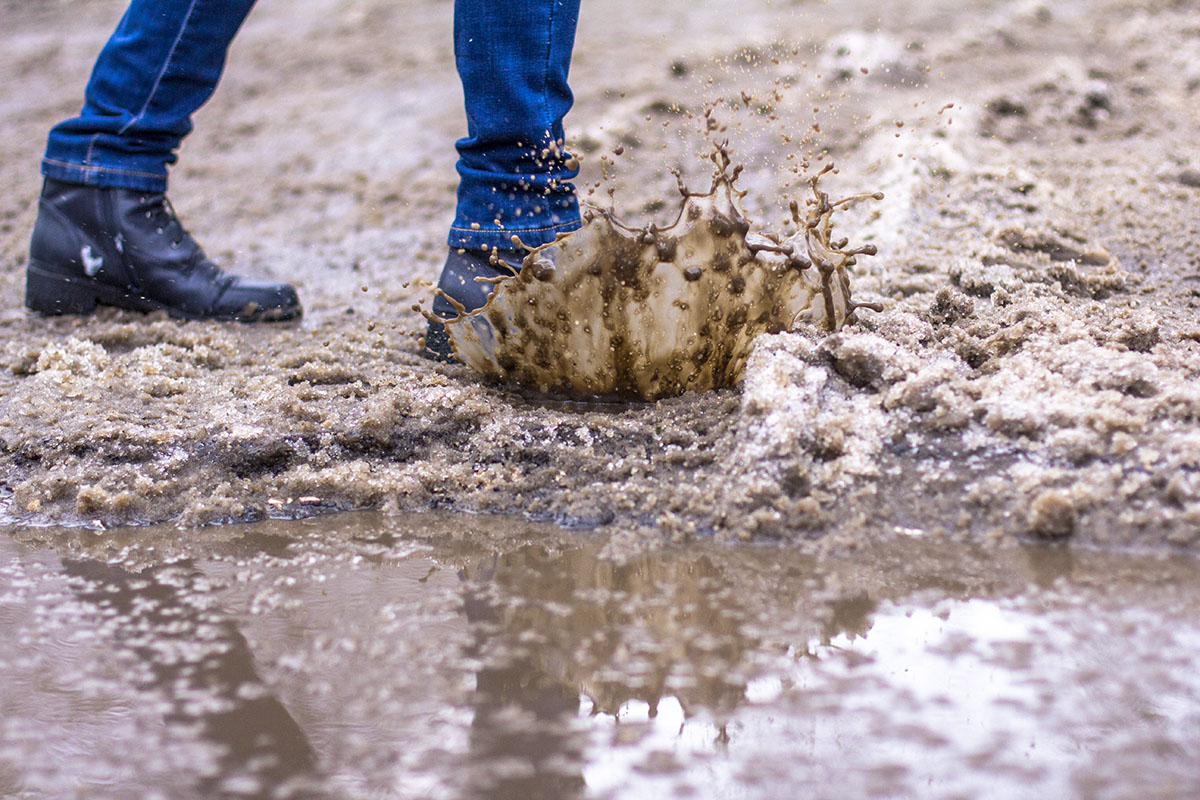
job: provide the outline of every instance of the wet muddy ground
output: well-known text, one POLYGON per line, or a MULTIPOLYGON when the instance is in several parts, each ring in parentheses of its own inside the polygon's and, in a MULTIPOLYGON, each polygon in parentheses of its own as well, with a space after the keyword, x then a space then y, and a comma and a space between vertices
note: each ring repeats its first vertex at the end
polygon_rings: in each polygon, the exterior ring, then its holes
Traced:
POLYGON ((348 0, 258 4, 172 175, 172 200, 209 253, 237 271, 295 281, 307 306, 301 324, 263 327, 184 323, 108 310, 85 320, 30 318, 19 305, 45 130, 77 108, 87 70, 124 5, 120 0, 0 3, 0 424, 0 795, 24 797, 656 797, 901 796, 1188 797, 1200 790, 1195 560, 1200 514, 1200 16, 1189 2, 841 2, 585 3, 572 75, 578 103, 567 121, 569 145, 583 160, 580 193, 637 224, 671 222, 677 169, 694 189, 708 186, 712 141, 728 139, 755 226, 788 234, 788 201, 805 193, 804 177, 832 158, 839 168, 823 185, 835 196, 882 190, 886 199, 839 214, 839 231, 880 250, 851 276, 856 299, 884 304, 835 336, 810 330, 760 337, 738 388, 641 404, 581 404, 530 395, 418 357, 423 318, 454 204, 453 139, 462 133, 447 2, 348 0))
POLYGON ((25 798, 224 797, 434 798, 861 797, 1192 797, 1199 790, 1200 682, 1193 665, 1200 637, 1200 587, 1191 558, 1140 557, 1034 546, 1002 551, 907 538, 851 556, 816 559, 789 547, 689 545, 619 561, 603 556, 603 538, 541 526, 446 514, 359 515, 205 528, 181 538, 172 526, 105 532, 27 527, 0 538, 0 795, 25 798))
POLYGON ((759 339, 740 389, 628 407, 600 408, 546 403, 417 357, 423 320, 410 306, 428 300, 453 202, 453 140, 463 128, 449 46, 449 3, 316 2, 300 10, 263 3, 236 42, 222 88, 202 113, 173 174, 172 194, 184 219, 213 254, 236 270, 295 280, 309 312, 298 327, 183 324, 110 311, 84 321, 30 319, 19 304, 44 129, 76 107, 86 73, 121 2, 5 5, 0 282, 0 501, 17 520, 117 523, 176 520, 185 525, 356 507, 514 512, 575 526, 617 523, 630 539, 745 538, 856 542, 910 528, 964 540, 1040 538, 1131 548, 1191 548, 1200 530, 1200 323, 1197 319, 1198 19, 1190 4, 1075 2, 1046 7, 1025 3, 767 3, 641 8, 614 2, 584 8, 572 78, 579 100, 568 121, 571 147, 584 158, 581 192, 632 220, 670 222, 677 167, 691 186, 706 188, 712 138, 729 139, 755 226, 787 233, 787 201, 804 193, 803 177, 832 157, 840 169, 824 183, 834 196, 882 189, 887 199, 839 215, 843 234, 879 248, 852 276, 856 298, 885 304, 834 337, 807 330, 759 339))

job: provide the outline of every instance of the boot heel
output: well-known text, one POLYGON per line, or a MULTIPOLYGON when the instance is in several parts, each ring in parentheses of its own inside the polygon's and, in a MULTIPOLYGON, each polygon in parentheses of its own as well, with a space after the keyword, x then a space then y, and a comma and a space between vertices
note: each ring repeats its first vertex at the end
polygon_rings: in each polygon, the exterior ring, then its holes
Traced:
POLYGON ((27 268, 25 304, 30 310, 47 315, 80 315, 93 313, 96 305, 96 296, 93 290, 80 281, 44 270, 30 262, 27 268))

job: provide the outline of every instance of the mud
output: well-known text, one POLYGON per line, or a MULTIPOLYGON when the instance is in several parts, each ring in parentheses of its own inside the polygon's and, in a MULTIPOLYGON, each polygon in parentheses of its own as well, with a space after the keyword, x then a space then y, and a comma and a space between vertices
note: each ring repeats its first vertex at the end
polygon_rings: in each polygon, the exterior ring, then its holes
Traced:
POLYGON ((769 231, 754 231, 741 210, 736 182, 742 167, 733 165, 723 144, 711 153, 716 169, 711 188, 701 195, 679 185, 682 203, 677 219, 662 230, 652 223, 641 229, 630 228, 604 209, 586 209, 581 230, 559 236, 555 242, 528 251, 520 272, 486 280, 494 286, 485 306, 470 312, 444 292, 460 313, 445 324, 456 357, 478 373, 545 394, 583 399, 649 400, 740 385, 751 348, 760 335, 808 327, 837 332, 863 304, 853 303, 847 270, 859 256, 876 254, 874 245, 850 249, 847 242, 833 239, 833 216, 838 209, 865 199, 882 200, 882 195, 854 196, 834 202, 817 186, 832 164, 812 177, 803 213, 795 200, 789 209, 800 231, 787 241, 769 231))
POLYGON ((81 528, 0 530, 0 795, 27 798, 507 798, 812 797, 1191 797, 1200 788, 1196 768, 1200 588, 1192 558, 1143 557, 1031 546, 1002 551, 905 537, 846 556, 815 559, 792 546, 746 547, 694 544, 621 559, 607 557, 609 538, 489 518, 424 513, 419 515, 360 514, 204 528, 182 537, 173 525, 98 533, 81 528))
POLYGON ((435 367, 417 356, 424 321, 410 306, 428 300, 453 202, 453 140, 463 128, 450 50, 449 5, 352 0, 257 8, 231 55, 226 80, 184 148, 171 193, 183 219, 211 253, 235 270, 296 281, 309 312, 300 326, 260 328, 174 322, 109 311, 87 320, 31 319, 20 308, 24 251, 33 216, 44 130, 77 107, 86 73, 123 3, 4 3, 0 92, 0 290, 0 502, 10 520, 92 525, 169 520, 186 525, 361 507, 511 512, 579 527, 612 524, 618 547, 703 537, 788 540, 806 548, 852 547, 901 535, 1010 544, 1027 538, 1146 550, 1194 549, 1200 530, 1200 329, 1197 322, 1197 41, 1194 9, 1172 2, 954 3, 711 4, 646 7, 618 2, 584 10, 572 79, 578 102, 568 121, 569 146, 582 156, 581 195, 617 209, 631 226, 663 225, 678 167, 689 186, 705 180, 708 141, 720 135, 741 164, 746 215, 785 230, 808 177, 833 157, 840 168, 822 181, 833 196, 880 189, 887 199, 848 210, 840 227, 881 254, 854 267, 855 298, 884 305, 838 333, 780 333, 757 338, 741 387, 640 405, 587 407, 519 394, 461 367, 435 367))

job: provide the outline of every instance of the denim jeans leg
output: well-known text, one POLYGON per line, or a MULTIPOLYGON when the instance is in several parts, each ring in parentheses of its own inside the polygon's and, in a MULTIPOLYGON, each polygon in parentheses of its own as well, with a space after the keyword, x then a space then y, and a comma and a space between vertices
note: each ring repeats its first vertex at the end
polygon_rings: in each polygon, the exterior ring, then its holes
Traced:
POLYGON ((514 233, 528 246, 554 241, 556 234, 579 227, 579 206, 571 181, 579 172, 563 146, 563 119, 574 101, 567 80, 579 9, 579 0, 456 0, 454 34, 456 62, 463 88, 469 135, 457 142, 459 184, 457 214, 448 239, 449 246, 461 248, 510 248, 514 233))
POLYGON ((254 0, 133 0, 99 57, 86 88, 85 101, 81 114, 52 128, 41 170, 48 177, 71 183, 147 191, 165 191, 168 165, 175 162, 178 144, 192 130, 191 115, 213 94, 222 72, 229 44, 254 4, 254 0))

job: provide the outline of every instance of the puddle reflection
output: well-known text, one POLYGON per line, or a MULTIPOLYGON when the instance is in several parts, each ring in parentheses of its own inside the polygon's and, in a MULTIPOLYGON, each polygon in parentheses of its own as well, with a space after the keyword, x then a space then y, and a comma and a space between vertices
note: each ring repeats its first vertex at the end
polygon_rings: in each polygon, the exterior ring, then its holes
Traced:
POLYGON ((304 785, 311 784, 316 772, 316 754, 306 736, 285 707, 264 684, 255 667, 253 655, 236 622, 212 605, 203 572, 188 561, 134 572, 95 561, 63 559, 63 572, 78 600, 94 607, 99 615, 120 620, 111 644, 116 649, 127 649, 145 669, 132 683, 137 690, 163 697, 168 707, 163 720, 169 726, 195 729, 199 738, 216 745, 217 762, 214 774, 196 776, 194 792, 203 797, 259 796, 272 787, 291 797, 315 797, 320 795, 304 785))
POLYGON ((16 531, 0 542, 0 664, 10 676, 0 690, 0 792, 50 797, 63 795, 197 797, 348 797, 555 798, 812 794, 969 796, 1096 794, 1089 787, 1133 789, 1134 776, 1150 776, 1172 792, 1197 785, 1194 742, 1200 741, 1200 681, 1190 666, 1200 641, 1200 590, 1192 563, 1043 549, 982 552, 941 543, 903 541, 865 553, 821 560, 781 549, 693 547, 641 554, 619 562, 601 556, 604 543, 550 529, 451 517, 392 518, 363 515, 226 529, 185 539, 166 529, 101 536, 81 531, 16 531), (63 747, 79 757, 52 760, 63 747))

